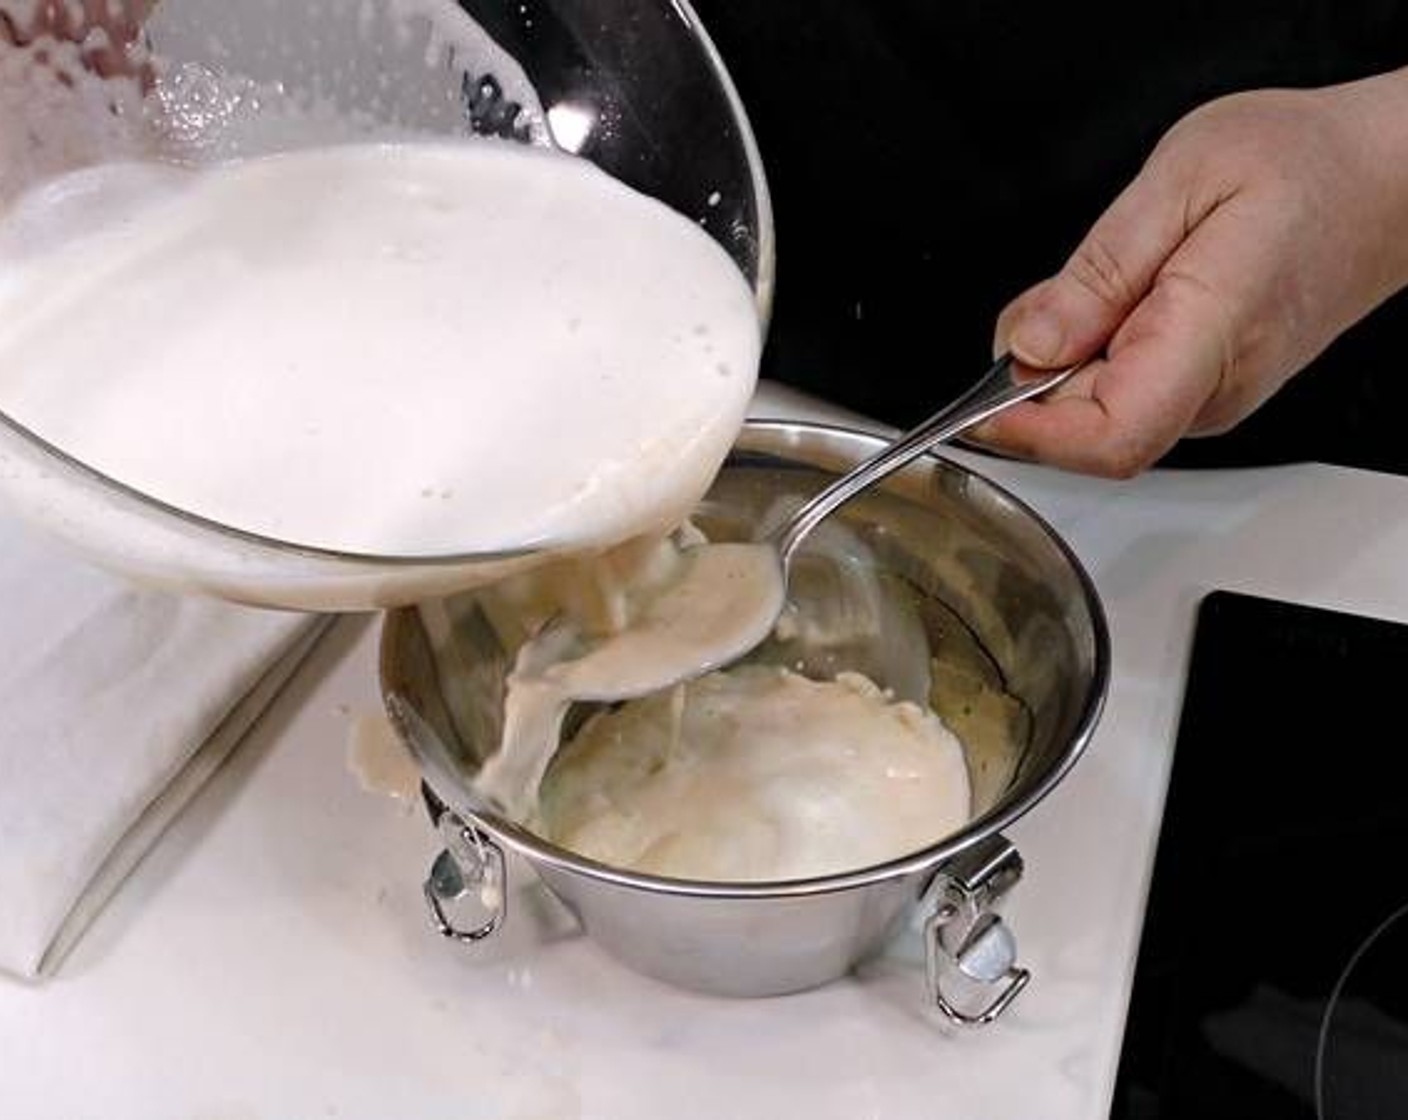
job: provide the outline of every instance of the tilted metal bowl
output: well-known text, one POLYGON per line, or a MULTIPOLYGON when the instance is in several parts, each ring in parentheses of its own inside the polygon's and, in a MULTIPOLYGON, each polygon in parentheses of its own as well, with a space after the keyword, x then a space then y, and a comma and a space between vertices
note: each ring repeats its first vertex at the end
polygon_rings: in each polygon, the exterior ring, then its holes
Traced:
MULTIPOLYGON (((987 1022, 1002 1010, 1028 979, 1015 962, 1015 942, 993 910, 1021 874, 1021 857, 999 833, 1053 790, 1080 756, 1095 727, 1106 691, 1110 654, 1101 603, 1077 559, 1053 531, 1020 501, 979 474, 928 455, 836 514, 873 555, 883 578, 908 599, 925 629, 937 663, 959 668, 958 680, 985 680, 1013 701, 1012 735, 964 738, 974 797, 974 817, 964 829, 902 859, 815 879, 774 883, 717 883, 674 880, 604 866, 564 850, 496 814, 472 790, 473 776, 498 746, 506 674, 522 635, 505 626, 490 591, 463 597, 454 604, 452 629, 431 636, 416 608, 388 613, 382 633, 381 684, 392 722, 421 765, 428 802, 446 843, 425 890, 442 932, 475 941, 496 929, 503 909, 493 905, 466 927, 449 915, 488 883, 493 904, 502 897, 503 849, 515 850, 578 918, 586 933, 629 967, 686 988, 744 997, 792 992, 833 980, 882 945, 921 900, 930 908, 925 928, 931 995, 956 1022, 987 1022)), ((699 513, 714 533, 745 536, 780 498, 808 495, 876 450, 882 442, 870 435, 807 423, 750 422, 699 513)), ((932 699, 941 716, 958 716, 953 695, 945 697, 937 674, 932 699)))
MULTIPOLYGON (((696 221, 727 251, 754 292, 760 320, 766 325, 774 289, 774 229, 766 178, 746 113, 723 62, 687 0, 328 0, 294 3, 281 0, 162 0, 145 28, 161 65, 148 100, 183 160, 228 159, 294 146, 341 142, 362 132, 465 137, 473 134, 550 145, 580 155, 622 182, 696 221), (249 126, 284 101, 328 106, 295 133, 249 126), (451 34, 483 42, 469 53, 444 48, 451 34)), ((340 551, 248 532, 169 505, 81 463, 0 409, 0 501, 101 563, 139 579, 257 605, 338 611, 397 605, 477 578, 511 574, 535 560, 530 549, 487 554, 381 555, 340 551), (52 502, 53 481, 65 483, 65 503, 52 502)), ((146 136, 134 151, 120 132, 77 146, 75 163, 146 157, 146 136)), ((0 160, 0 203, 33 183, 0 160)), ((41 127, 38 118, 0 124, 20 137, 41 127)))

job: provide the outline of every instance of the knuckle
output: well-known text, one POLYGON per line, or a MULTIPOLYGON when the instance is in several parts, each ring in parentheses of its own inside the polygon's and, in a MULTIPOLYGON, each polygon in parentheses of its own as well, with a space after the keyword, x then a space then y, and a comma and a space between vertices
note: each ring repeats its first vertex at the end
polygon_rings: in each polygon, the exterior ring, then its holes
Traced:
POLYGON ((1176 437, 1157 427, 1125 419, 1117 421, 1112 418, 1098 442, 1088 450, 1087 472, 1108 479, 1126 481, 1138 476, 1153 465, 1176 437))
POLYGON ((1151 308, 1151 316, 1162 320, 1158 325, 1171 332, 1181 331, 1180 324, 1197 322, 1216 344, 1219 362, 1224 370, 1234 367, 1239 338, 1245 333, 1239 301, 1195 272, 1174 266, 1164 270, 1159 277, 1158 287, 1162 298, 1151 308))
POLYGON ((1198 422, 1189 432, 1190 436, 1203 437, 1214 437, 1223 435, 1229 432, 1239 423, 1240 417, 1224 412, 1220 409, 1215 409, 1202 418, 1198 422))
POLYGON ((1127 307, 1134 302, 1136 294, 1129 277, 1117 254, 1113 251, 1106 240, 1097 234, 1091 234, 1077 249, 1068 262, 1064 271, 1068 278, 1103 304, 1117 308, 1127 307))
POLYGON ((1258 407, 1263 397, 1255 385, 1234 368, 1224 370, 1216 389, 1199 413, 1190 429, 1190 434, 1201 437, 1223 435, 1235 428, 1258 407))
POLYGON ((1094 462, 1095 471, 1099 476, 1114 480, 1127 481, 1137 476, 1153 464, 1157 457, 1141 444, 1133 441, 1121 441, 1106 450, 1094 462))

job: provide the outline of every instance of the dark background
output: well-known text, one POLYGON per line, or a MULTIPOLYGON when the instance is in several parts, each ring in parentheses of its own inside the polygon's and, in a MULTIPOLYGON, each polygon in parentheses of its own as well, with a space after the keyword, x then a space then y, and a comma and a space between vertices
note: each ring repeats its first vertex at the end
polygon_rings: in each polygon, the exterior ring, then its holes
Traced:
MULTIPOLYGON (((1217 94, 1265 86, 1313 86, 1361 77, 1408 64, 1408 2, 1311 0, 1166 0, 1157 4, 1000 3, 987 0, 696 0, 695 6, 731 71, 754 125, 773 193, 778 237, 778 290, 763 373, 900 426, 915 423, 975 379, 988 362, 994 316, 1019 291, 1055 270, 1177 117, 1217 94)), ((1408 443, 1396 434, 1408 393, 1398 357, 1408 351, 1408 301, 1400 296, 1352 330, 1251 419, 1228 436, 1184 441, 1164 466, 1218 466, 1314 459, 1408 473, 1408 443)))

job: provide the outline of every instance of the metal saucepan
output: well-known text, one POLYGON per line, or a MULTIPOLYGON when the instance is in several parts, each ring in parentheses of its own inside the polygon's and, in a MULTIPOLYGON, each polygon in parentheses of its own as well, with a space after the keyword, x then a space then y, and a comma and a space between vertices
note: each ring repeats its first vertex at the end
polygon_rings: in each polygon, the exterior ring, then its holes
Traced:
MULTIPOLYGON (((886 586, 922 623, 935 658, 930 702, 964 739, 974 797, 974 817, 964 829, 899 860, 816 879, 781 883, 715 883, 674 880, 607 867, 559 848, 495 813, 472 792, 472 777, 498 745, 506 674, 523 635, 506 626, 489 589, 455 601, 450 632, 429 636, 421 612, 407 607, 386 615, 381 646, 382 689, 393 724, 422 767, 427 804, 446 844, 426 883, 426 896, 441 932, 471 942, 493 934, 504 914, 504 849, 519 852, 598 944, 631 968, 686 988, 735 996, 773 995, 805 989, 837 978, 879 947, 922 906, 930 999, 956 1023, 984 1023, 996 1018, 1027 982, 1012 936, 995 909, 1023 872, 1021 858, 1000 832, 1048 794, 1074 765, 1094 730, 1106 691, 1111 653, 1101 603, 1079 561, 1050 527, 1012 495, 971 470, 931 455, 898 472, 836 515, 872 555, 886 586), (961 727, 983 703, 1000 718, 961 727)), ((852 431, 804 423, 749 422, 698 515, 713 536, 746 536, 781 500, 805 498, 876 451, 884 441, 852 431)))

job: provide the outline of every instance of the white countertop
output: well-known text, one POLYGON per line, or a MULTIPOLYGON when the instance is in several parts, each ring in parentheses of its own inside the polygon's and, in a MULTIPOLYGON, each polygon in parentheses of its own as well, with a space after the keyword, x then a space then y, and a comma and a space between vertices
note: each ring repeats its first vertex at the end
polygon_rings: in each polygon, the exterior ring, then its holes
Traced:
MULTIPOLYGON (((483 1120, 749 1120, 799 1114, 813 1120, 1030 1120, 1101 1120, 1106 1117, 1197 599, 1218 586, 1408 621, 1408 480, 1315 465, 1240 472, 1156 473, 1131 483, 1103 483, 965 454, 955 454, 1032 503, 1066 537, 1091 571, 1109 612, 1115 667, 1105 716, 1090 749, 1066 781, 1009 834, 1025 855, 1028 873, 1005 911, 1035 978, 1006 1018, 985 1032, 955 1035, 924 1011, 916 945, 906 941, 856 976, 811 993, 762 1001, 723 1001, 680 992, 628 972, 576 934, 516 865, 510 922, 494 942, 475 950, 440 941, 426 925, 419 884, 437 845, 422 816, 361 790, 344 763, 349 730, 357 716, 377 711, 374 619, 344 619, 251 736, 123 888, 52 981, 36 987, 0 979, 0 1115, 7 1120, 307 1120, 318 1117, 483 1120)), ((796 399, 772 392, 758 411, 797 413, 796 399)))

